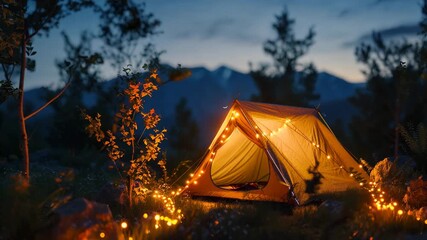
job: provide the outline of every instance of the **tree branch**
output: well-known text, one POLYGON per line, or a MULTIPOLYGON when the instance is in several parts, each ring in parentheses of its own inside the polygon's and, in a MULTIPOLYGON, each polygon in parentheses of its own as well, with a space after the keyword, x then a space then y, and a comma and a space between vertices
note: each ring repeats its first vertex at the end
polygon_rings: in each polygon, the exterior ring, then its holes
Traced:
POLYGON ((42 106, 30 114, 25 117, 24 119, 25 121, 32 117, 41 111, 57 99, 61 96, 70 85, 71 83, 71 76, 66 84, 58 94, 57 94, 51 99, 42 106))

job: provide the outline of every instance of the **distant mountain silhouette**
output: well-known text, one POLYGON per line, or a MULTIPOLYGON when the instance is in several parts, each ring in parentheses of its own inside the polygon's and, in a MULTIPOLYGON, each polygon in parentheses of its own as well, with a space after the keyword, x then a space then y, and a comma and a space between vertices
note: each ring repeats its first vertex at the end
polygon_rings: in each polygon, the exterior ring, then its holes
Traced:
MULTIPOLYGON (((251 96, 259 92, 249 74, 242 73, 225 66, 222 66, 212 71, 202 67, 198 67, 190 68, 192 75, 188 78, 184 80, 176 82, 170 82, 160 87, 159 91, 155 92, 152 99, 147 102, 147 108, 155 108, 158 113, 162 116, 161 126, 168 128, 174 123, 174 115, 175 107, 182 97, 187 98, 187 103, 201 130, 201 137, 204 144, 208 144, 216 132, 229 109, 234 99, 245 100, 250 100, 251 96)), ((347 101, 348 97, 353 96, 357 88, 363 88, 364 84, 348 82, 327 72, 319 72, 316 84, 315 92, 321 95, 320 99, 313 102, 313 107, 319 106, 327 121, 331 123, 340 118, 346 123, 356 111, 347 101)), ((46 88, 36 88, 26 92, 25 98, 26 102, 35 107, 39 106, 44 102, 40 100, 46 93, 46 88)), ((95 101, 97 96, 92 93, 85 93, 83 101, 86 107, 92 106, 95 101)), ((114 79, 102 83, 105 87, 113 85, 113 81, 118 81, 118 79, 114 79)), ((39 117, 46 117, 53 111, 47 108, 39 117)), ((167 80, 166 77, 161 75, 162 79, 167 80)), ((0 105, 0 110, 4 107, 0 105)))

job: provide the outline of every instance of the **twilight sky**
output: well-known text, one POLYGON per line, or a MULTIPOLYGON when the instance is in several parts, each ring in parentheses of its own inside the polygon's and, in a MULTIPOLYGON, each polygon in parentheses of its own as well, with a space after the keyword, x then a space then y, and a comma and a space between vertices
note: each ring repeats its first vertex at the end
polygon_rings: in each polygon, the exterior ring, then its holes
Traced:
MULTIPOLYGON (((302 62, 313 61, 319 71, 326 71, 353 82, 360 82, 364 80, 360 71, 363 66, 356 63, 354 52, 355 46, 362 41, 369 41, 372 31, 382 32, 386 40, 416 37, 418 30, 418 23, 421 18, 421 0, 227 0, 146 0, 146 9, 162 22, 160 29, 163 33, 149 39, 156 45, 157 49, 166 51, 161 60, 175 66, 179 63, 186 67, 204 66, 211 70, 224 65, 246 73, 249 69, 249 61, 255 64, 271 60, 262 52, 262 45, 265 40, 275 36, 271 27, 277 14, 286 6, 291 18, 296 20, 295 30, 298 37, 304 36, 312 25, 316 33, 315 43, 302 62)), ((68 17, 61 23, 60 28, 52 31, 48 37, 38 37, 34 42, 37 65, 36 72, 27 74, 26 89, 42 86, 60 86, 58 70, 55 66, 55 59, 62 59, 64 55, 63 44, 59 33, 64 29, 76 42, 82 30, 96 30, 97 23, 88 10, 68 17)), ((102 75, 106 80, 114 77, 118 74, 111 69, 105 68, 102 75)))

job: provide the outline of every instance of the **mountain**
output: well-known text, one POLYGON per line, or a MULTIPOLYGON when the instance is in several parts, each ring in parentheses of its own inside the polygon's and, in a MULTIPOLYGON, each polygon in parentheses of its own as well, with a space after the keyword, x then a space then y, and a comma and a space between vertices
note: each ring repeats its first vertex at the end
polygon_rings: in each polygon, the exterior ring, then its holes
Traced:
MULTIPOLYGON (((170 82, 160 87, 151 100, 147 101, 147 108, 154 108, 162 117, 161 126, 168 128, 174 124, 174 117, 175 107, 181 98, 186 98, 188 106, 197 122, 200 129, 202 142, 207 145, 219 127, 234 99, 245 100, 250 100, 251 96, 258 93, 256 86, 249 74, 242 73, 225 66, 222 66, 212 71, 202 67, 197 67, 191 68, 192 74, 189 78, 176 82, 170 82)), ((320 109, 329 123, 332 123, 339 118, 345 121, 347 121, 355 111, 351 105, 345 100, 353 95, 358 88, 363 88, 364 84, 356 84, 348 82, 327 72, 319 72, 315 88, 315 92, 321 96, 319 100, 313 101, 313 107, 320 106, 320 109)), ((35 107, 42 105, 41 97, 45 96, 46 89, 42 88, 38 88, 26 92, 26 102, 35 107)), ((83 101, 86 107, 92 106, 96 100, 97 96, 92 93, 85 93, 83 101)), ((104 87, 113 86, 115 81, 119 79, 103 82, 104 87)), ((39 117, 45 117, 51 113, 51 109, 47 108, 39 117)), ((163 80, 167 77, 161 75, 163 80)))

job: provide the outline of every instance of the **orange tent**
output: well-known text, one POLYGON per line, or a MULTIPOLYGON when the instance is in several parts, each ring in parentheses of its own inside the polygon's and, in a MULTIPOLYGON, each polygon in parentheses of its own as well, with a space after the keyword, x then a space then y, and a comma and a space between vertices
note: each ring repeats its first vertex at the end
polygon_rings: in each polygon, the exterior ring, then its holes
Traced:
POLYGON ((317 170, 322 176, 318 189, 318 193, 342 191, 360 185, 355 179, 356 175, 361 180, 368 180, 368 175, 363 171, 355 160, 340 143, 328 127, 319 113, 314 109, 293 107, 250 102, 240 102, 236 100, 227 115, 222 125, 213 140, 206 155, 188 181, 183 192, 193 196, 207 196, 251 200, 284 202, 300 204, 309 198, 306 192, 307 182, 314 178, 309 171, 314 169, 317 164, 317 170))

